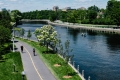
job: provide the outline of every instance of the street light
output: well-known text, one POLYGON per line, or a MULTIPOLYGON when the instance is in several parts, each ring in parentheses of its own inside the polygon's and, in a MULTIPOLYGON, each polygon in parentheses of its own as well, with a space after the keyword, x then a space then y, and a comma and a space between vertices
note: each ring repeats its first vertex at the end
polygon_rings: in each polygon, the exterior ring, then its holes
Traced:
POLYGON ((14 23, 13 26, 13 52, 15 52, 14 47, 14 27, 16 23, 14 23))
POLYGON ((14 49, 14 35, 13 38, 13 52, 15 52, 14 49))
POLYGON ((23 70, 21 73, 22 76, 22 80, 24 80, 25 72, 23 70))

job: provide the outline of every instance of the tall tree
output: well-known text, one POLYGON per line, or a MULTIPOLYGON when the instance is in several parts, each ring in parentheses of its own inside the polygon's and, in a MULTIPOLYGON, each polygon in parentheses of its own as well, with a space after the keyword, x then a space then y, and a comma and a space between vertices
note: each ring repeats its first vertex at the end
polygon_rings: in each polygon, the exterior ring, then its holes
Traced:
POLYGON ((8 42, 9 42, 11 38, 11 34, 10 29, 6 28, 2 26, 0 26, 0 59, 1 57, 1 56, 4 50, 3 45, 8 42))
POLYGON ((88 10, 92 10, 96 12, 99 12, 100 10, 97 6, 93 5, 95 6, 88 7, 88 10))
POLYGON ((24 33, 25 35, 25 30, 22 28, 21 27, 20 33, 23 39, 24 33))
POLYGON ((97 12, 93 11, 94 10, 89 10, 88 13, 89 22, 92 23, 93 20, 96 19, 97 15, 97 12))
POLYGON ((15 10, 11 11, 11 17, 14 22, 16 22, 16 26, 19 24, 19 20, 21 20, 22 16, 21 12, 18 10, 15 10))
POLYGON ((28 30, 27 38, 30 39, 32 35, 30 30, 28 30))
POLYGON ((56 35, 57 37, 57 33, 53 27, 54 26, 48 25, 46 25, 40 28, 41 29, 36 29, 34 33, 37 34, 37 38, 39 41, 40 42, 45 44, 43 45, 47 45, 46 48, 47 46, 47 52, 48 50, 48 45, 51 44, 49 43, 54 43, 54 45, 56 45, 57 39, 56 35), (39 33, 39 34, 38 35, 38 33, 39 33))
POLYGON ((107 4, 107 12, 106 10, 107 17, 108 15, 110 19, 113 20, 114 20, 115 24, 118 26, 120 26, 120 15, 119 17, 120 13, 120 1, 114 0, 109 0, 107 4))

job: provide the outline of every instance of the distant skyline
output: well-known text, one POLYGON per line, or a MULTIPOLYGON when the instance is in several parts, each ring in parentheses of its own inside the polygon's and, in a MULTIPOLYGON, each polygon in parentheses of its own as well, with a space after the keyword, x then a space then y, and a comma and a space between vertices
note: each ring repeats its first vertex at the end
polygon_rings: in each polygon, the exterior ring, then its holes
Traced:
POLYGON ((82 7, 88 8, 89 7, 95 5, 99 7, 100 8, 104 8, 105 10, 108 0, 0 0, 0 8, 4 8, 12 10, 15 10, 16 9, 22 12, 32 11, 39 10, 45 10, 49 9, 47 10, 53 9, 53 6, 57 6, 61 9, 65 8, 66 7, 71 7, 72 9, 76 9, 82 7))

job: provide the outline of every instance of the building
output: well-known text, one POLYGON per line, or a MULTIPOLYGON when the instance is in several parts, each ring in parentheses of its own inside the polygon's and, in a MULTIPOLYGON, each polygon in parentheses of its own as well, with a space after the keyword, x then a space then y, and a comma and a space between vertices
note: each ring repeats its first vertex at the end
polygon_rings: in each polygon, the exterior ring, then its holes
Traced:
POLYGON ((2 11, 6 11, 7 9, 6 8, 2 8, 2 11))
POLYGON ((82 7, 78 8, 78 10, 86 10, 86 8, 85 7, 82 7))
POLYGON ((58 11, 59 9, 59 7, 58 6, 54 6, 53 9, 53 11, 58 11))
POLYGON ((71 7, 65 7, 67 8, 63 8, 62 11, 65 11, 74 10, 76 9, 71 9, 71 7))

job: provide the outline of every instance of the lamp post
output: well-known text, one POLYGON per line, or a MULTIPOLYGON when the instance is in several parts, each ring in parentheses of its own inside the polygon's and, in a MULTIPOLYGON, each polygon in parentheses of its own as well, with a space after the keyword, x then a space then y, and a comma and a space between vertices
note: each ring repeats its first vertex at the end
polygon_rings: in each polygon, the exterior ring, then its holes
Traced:
POLYGON ((15 52, 14 49, 14 24, 13 27, 13 52, 15 52))
POLYGON ((14 49, 14 35, 13 38, 13 52, 15 52, 14 49))
POLYGON ((25 72, 23 70, 21 73, 22 76, 22 80, 24 80, 25 72))

